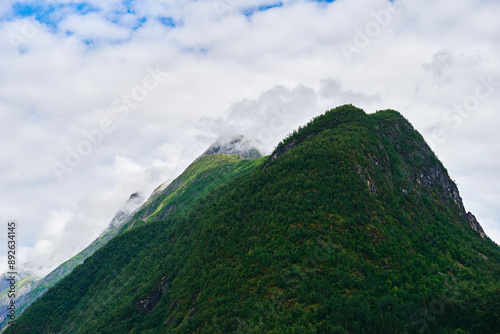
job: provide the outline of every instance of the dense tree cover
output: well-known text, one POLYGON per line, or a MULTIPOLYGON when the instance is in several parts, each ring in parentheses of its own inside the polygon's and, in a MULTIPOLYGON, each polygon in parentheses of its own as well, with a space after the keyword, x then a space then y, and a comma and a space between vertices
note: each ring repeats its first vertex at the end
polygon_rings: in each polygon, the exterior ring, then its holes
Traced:
MULTIPOLYGON (((167 215, 174 215, 182 214, 209 192, 216 187, 259 165, 261 160, 257 159, 250 161, 245 160, 242 156, 234 154, 216 154, 208 155, 204 154, 197 159, 173 182, 164 189, 157 188, 155 193, 141 209, 121 226, 107 230, 95 240, 85 249, 58 267, 42 279, 34 283, 33 290, 22 296, 17 295, 16 304, 16 312, 18 316, 35 300, 56 284, 82 262, 105 244, 118 233, 122 233, 147 221, 153 221, 162 219, 167 215)), ((3 314, 3 320, 0 324, 0 329, 5 328, 11 319, 6 316, 10 311, 5 308, 3 314)), ((29 282, 25 280, 17 284, 18 291, 29 282)), ((10 289, 1 292, 6 295, 10 289)), ((255 156, 256 152, 249 152, 255 156)))
MULTIPOLYGON (((210 189, 202 199, 185 208, 181 214, 167 215, 161 220, 149 219, 113 239, 31 306, 20 319, 16 327, 7 328, 6 333, 386 333, 495 333, 500 323, 500 249, 487 237, 484 241, 465 221, 461 205, 454 193, 455 187, 444 168, 419 135, 403 117, 394 111, 382 111, 369 116, 353 106, 344 106, 327 112, 285 139, 277 148, 288 146, 286 153, 269 163, 259 160, 245 162, 248 168, 236 169, 239 175, 210 189)), ((192 195, 197 192, 194 185, 183 190, 192 195)))
POLYGON ((215 188, 259 166, 265 158, 259 158, 251 160, 245 160, 242 156, 235 154, 204 154, 198 158, 176 179, 163 190, 157 188, 151 197, 129 221, 124 224, 121 230, 125 231, 148 222, 158 221, 169 215, 175 216, 184 214, 196 203, 215 188))

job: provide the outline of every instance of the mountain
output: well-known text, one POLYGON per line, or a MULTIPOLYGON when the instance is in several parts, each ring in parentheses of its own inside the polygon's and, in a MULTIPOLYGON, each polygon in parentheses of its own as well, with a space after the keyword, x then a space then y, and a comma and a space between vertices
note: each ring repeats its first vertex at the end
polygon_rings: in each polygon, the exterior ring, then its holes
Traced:
MULTIPOLYGON (((140 193, 133 193, 123 207, 117 212, 107 228, 97 239, 81 252, 58 267, 42 279, 38 279, 32 275, 24 275, 18 278, 18 291, 16 303, 18 317, 35 300, 41 296, 50 288, 55 285, 75 268, 116 235, 124 232, 133 227, 137 220, 144 219, 157 220, 174 211, 174 206, 180 203, 186 206, 195 202, 205 193, 215 186, 237 175, 236 165, 246 159, 260 157, 261 154, 256 146, 257 142, 241 135, 231 137, 221 137, 201 156, 173 183, 166 182, 158 187, 147 202, 143 206, 144 199, 140 193), (182 194, 188 185, 196 192, 189 198, 183 195, 177 200, 177 194, 182 194), (161 215, 157 217, 156 214, 164 204, 170 209, 161 211, 161 215), (211 182, 198 182, 208 176, 211 178, 211 182), (212 155, 211 151, 224 152, 224 155, 212 155)), ((9 289, 6 285, 0 293, 1 319, 0 329, 6 327, 9 320, 7 317, 8 311, 6 307, 10 300, 6 297, 9 289)))
MULTIPOLYGON (((10 288, 10 283, 8 280, 10 275, 7 274, 7 273, 3 273, 5 274, 0 275, 0 294, 1 294, 6 291, 10 288)), ((32 276, 31 273, 25 270, 18 269, 17 272, 17 279, 20 280, 25 278, 29 276, 32 276)))
MULTIPOLYGON (((26 273, 17 276, 16 293, 16 313, 18 317, 35 300, 46 292, 50 288, 55 285, 63 278, 71 272, 76 266, 80 264, 119 232, 122 225, 140 205, 144 202, 144 198, 138 193, 133 193, 125 204, 115 215, 106 230, 102 232, 98 238, 82 251, 56 268, 46 276, 41 278, 26 273)), ((0 318, 2 321, 0 324, 0 330, 6 327, 10 319, 6 318, 8 311, 6 307, 10 303, 11 299, 7 297, 10 287, 4 287, 0 294, 0 318)), ((3 276, 1 280, 7 282, 3 276)))
POLYGON ((326 112, 286 137, 267 158, 245 159, 241 155, 212 152, 201 156, 167 187, 161 186, 151 197, 121 228, 119 233, 30 306, 19 319, 17 325, 6 328, 6 333, 375 333, 496 333, 500 322, 500 248, 486 236, 474 216, 466 211, 457 187, 442 164, 411 124, 396 111, 386 110, 369 115, 349 104, 326 112))
POLYGON ((168 184, 163 184, 156 188, 151 196, 144 204, 122 227, 122 232, 145 223, 163 220, 168 215, 172 217, 184 213, 213 189, 226 182, 253 168, 262 160, 262 156, 255 140, 239 135, 232 137, 221 137, 213 144, 199 157, 177 178, 168 184))
POLYGON ((220 154, 236 154, 241 156, 247 159, 253 159, 258 158, 262 156, 261 150, 258 148, 261 144, 260 142, 254 139, 248 138, 240 134, 239 135, 226 137, 221 137, 206 150, 203 155, 220 154))
MULTIPOLYGON (((123 207, 118 211, 105 231, 85 249, 55 269, 42 279, 37 279, 32 275, 18 282, 18 286, 22 285, 23 289, 19 290, 16 303, 18 317, 35 300, 41 296, 50 288, 55 285, 75 268, 116 235, 124 232, 131 228, 139 219, 152 220, 157 220, 174 211, 179 203, 187 206, 197 201, 205 193, 215 186, 239 174, 233 168, 241 161, 247 159, 254 159, 262 156, 259 150, 255 145, 259 143, 241 135, 231 137, 221 137, 201 156, 173 183, 165 183, 159 186, 148 201, 141 206, 144 200, 141 194, 133 193, 123 207), (188 185, 194 184, 191 188, 197 191, 189 198, 183 195, 177 200, 177 194, 181 194, 188 185), (208 176, 211 178, 211 182, 199 182, 197 178, 204 178, 208 176), (160 215, 155 215, 165 204, 168 210, 162 210, 160 215), (213 155, 212 151, 223 153, 225 155, 213 155)), ((9 289, 5 286, 4 291, 0 292, 1 320, 0 329, 6 327, 8 321, 6 305, 11 301, 6 297, 9 289)))

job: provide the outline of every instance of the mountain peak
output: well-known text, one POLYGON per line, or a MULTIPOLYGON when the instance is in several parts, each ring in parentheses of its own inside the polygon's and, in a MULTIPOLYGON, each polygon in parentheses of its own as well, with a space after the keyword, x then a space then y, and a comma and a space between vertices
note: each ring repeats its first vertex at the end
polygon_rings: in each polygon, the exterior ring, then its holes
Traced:
POLYGON ((121 209, 116 213, 107 229, 104 231, 106 232, 110 229, 112 229, 122 224, 135 210, 139 208, 144 201, 145 200, 142 194, 138 192, 134 192, 136 193, 131 194, 129 198, 121 209))
MULTIPOLYGON (((401 192, 407 193, 409 188, 413 189, 414 200, 419 200, 422 191, 429 193, 439 191, 439 196, 450 204, 458 208, 465 222, 485 240, 486 235, 480 224, 473 215, 466 211, 457 186, 449 176, 447 171, 421 135, 401 113, 390 109, 377 111, 371 115, 352 105, 344 105, 328 111, 312 119, 309 123, 295 131, 282 141, 278 145, 262 168, 266 168, 274 161, 299 146, 303 142, 309 140, 325 131, 331 131, 345 134, 347 130, 351 133, 363 132, 365 136, 373 136, 373 141, 378 144, 370 150, 364 145, 354 144, 348 147, 352 156, 356 151, 362 156, 356 160, 363 160, 368 156, 367 165, 363 168, 359 165, 360 161, 355 162, 356 169, 367 184, 370 192, 376 193, 377 186, 370 175, 384 168, 393 168, 396 164, 401 166, 398 172, 403 180, 410 181, 410 185, 400 182, 393 183, 395 187, 400 187, 401 192), (392 154, 392 160, 388 156, 392 154)), ((383 184, 392 183, 391 178, 378 181, 383 184)), ((395 173, 391 169, 390 174, 395 173)))
POLYGON ((227 136, 223 136, 218 138, 202 155, 221 154, 236 154, 241 156, 247 159, 254 159, 262 156, 261 150, 257 147, 261 145, 257 140, 238 134, 239 135, 227 136))

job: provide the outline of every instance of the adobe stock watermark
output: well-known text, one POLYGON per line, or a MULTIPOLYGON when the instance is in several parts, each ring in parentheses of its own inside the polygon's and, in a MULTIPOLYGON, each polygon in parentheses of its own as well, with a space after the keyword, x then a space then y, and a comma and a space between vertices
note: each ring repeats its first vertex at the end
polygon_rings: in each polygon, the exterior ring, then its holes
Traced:
POLYGON ((35 24, 34 22, 30 20, 23 23, 19 30, 15 32, 11 31, 7 34, 7 38, 15 52, 19 52, 24 50, 28 46, 29 42, 38 36, 40 30, 35 24))
MULTIPOLYGON (((12 31, 8 32, 6 36, 15 52, 24 52, 30 42, 38 36, 40 30, 35 21, 35 17, 30 17, 16 31, 12 31)), ((37 9, 44 17, 48 17, 54 11, 57 6, 64 6, 59 1, 53 0, 50 4, 45 4, 37 9)))
MULTIPOLYGON (((316 238, 316 246, 311 256, 304 259, 300 265, 296 265, 291 269, 286 270, 281 277, 282 285, 282 290, 289 289, 299 289, 302 281, 307 278, 307 272, 302 271, 302 268, 308 268, 314 271, 341 247, 333 243, 331 237, 322 237, 320 236, 316 238)), ((286 303, 286 298, 283 292, 273 291, 265 302, 258 302, 252 307, 253 311, 248 317, 244 318, 240 317, 236 319, 237 326, 236 333, 262 332, 262 327, 265 323, 263 316, 264 311, 272 315, 278 307, 286 303)))
POLYGON ((461 127, 465 120, 469 119, 480 107, 481 103, 489 99, 495 95, 500 87, 500 81, 497 81, 491 74, 486 77, 482 76, 478 77, 478 83, 473 92, 463 98, 461 102, 454 105, 452 109, 444 113, 442 119, 443 126, 439 126, 434 129, 431 136, 431 139, 434 144, 443 144, 448 138, 450 130, 455 130, 461 127))
MULTIPOLYGON (((120 272, 113 268, 107 277, 119 279, 121 283, 118 287, 109 287, 110 281, 105 279, 100 282, 101 284, 105 283, 108 288, 106 295, 97 294, 89 301, 81 303, 77 303, 74 309, 75 314, 80 314, 84 312, 94 319, 106 313, 116 300, 120 300, 120 296, 123 296, 124 291, 132 291, 136 275, 127 273, 125 267, 121 267, 120 272)), ((76 320, 69 323, 68 333, 77 332, 78 326, 83 325, 76 320)))
POLYGON ((217 15, 219 19, 223 19, 221 18, 228 13, 234 12, 237 8, 238 6, 241 2, 241 0, 217 0, 213 2, 212 1, 212 6, 217 15))
POLYGON ((285 107, 279 109, 274 107, 272 111, 273 117, 269 121, 266 127, 262 127, 257 135, 257 139, 263 143, 266 144, 274 143, 278 137, 280 139, 283 133, 297 115, 295 111, 292 111, 285 107))
POLYGON ((137 109, 141 102, 145 101, 151 92, 157 89, 168 75, 168 73, 160 71, 158 66, 154 69, 148 66, 146 69, 147 75, 142 79, 142 83, 132 88, 129 93, 122 94, 119 99, 114 100, 106 111, 107 116, 102 117, 97 126, 91 129, 81 131, 83 139, 73 146, 66 146, 66 155, 64 161, 52 161, 51 166, 59 181, 62 182, 66 174, 72 173, 74 169, 81 165, 85 158, 91 155, 96 147, 100 146, 104 142, 105 136, 111 134, 116 128, 117 122, 122 121, 127 118, 131 111, 137 109))
MULTIPOLYGON (((451 304, 455 302, 457 297, 462 295, 465 293, 466 287, 458 285, 456 281, 450 281, 449 276, 445 280, 444 288, 438 298, 435 298, 412 314, 409 318, 409 324, 412 328, 412 334, 415 330, 419 333, 423 333, 427 331, 434 321, 438 320, 438 317, 445 313, 447 304, 451 304)), ((399 333, 400 334, 408 334, 410 333, 406 330, 399 333)))
POLYGON ((6 308, 7 308, 7 323, 11 326, 15 326, 16 322, 16 318, 18 314, 16 302, 17 302, 16 294, 19 294, 17 283, 19 279, 18 280, 17 265, 17 260, 19 256, 17 252, 17 245, 16 243, 17 239, 16 234, 18 225, 16 221, 8 221, 7 226, 7 260, 8 270, 6 279, 9 285, 9 289, 7 293, 8 300, 6 308))
POLYGON ((389 26, 393 20, 394 16, 400 14, 403 10, 400 0, 389 3, 386 9, 375 11, 371 11, 370 16, 373 18, 362 27, 358 26, 354 28, 355 34, 351 43, 340 43, 339 47, 347 63, 351 64, 353 55, 358 55, 371 44, 373 40, 377 38, 381 35, 383 30, 389 26))

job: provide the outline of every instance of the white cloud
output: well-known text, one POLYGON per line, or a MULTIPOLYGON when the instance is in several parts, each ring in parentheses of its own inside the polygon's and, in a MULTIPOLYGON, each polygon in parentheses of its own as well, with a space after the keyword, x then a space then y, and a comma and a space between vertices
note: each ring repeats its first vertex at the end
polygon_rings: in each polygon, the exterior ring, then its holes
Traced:
POLYGON ((86 15, 73 15, 69 16, 62 21, 59 26, 62 31, 68 32, 76 34, 80 38, 86 40, 91 40, 95 39, 102 40, 120 41, 128 38, 132 34, 129 28, 122 27, 107 20, 99 14, 95 13, 91 13, 86 15))
POLYGON ((242 133, 257 139, 262 143, 264 152, 270 154, 275 145, 289 133, 300 126, 306 123, 319 114, 334 106, 350 103, 363 107, 372 106, 374 102, 380 99, 376 96, 370 96, 349 90, 344 90, 340 81, 332 79, 325 79, 320 82, 317 91, 315 88, 299 85, 291 89, 281 86, 274 87, 262 93, 255 99, 246 99, 232 103, 227 112, 223 117, 216 118, 202 117, 198 125, 200 132, 198 137, 206 142, 215 140, 220 136, 229 136, 236 133, 242 133))
MULTIPOLYGON (((260 138, 270 150, 289 132, 323 111, 344 103, 353 103, 370 112, 387 107, 401 111, 430 142, 435 141, 435 129, 445 130, 446 140, 434 143, 435 150, 459 185, 466 208, 474 213, 489 235, 499 242, 500 212, 497 207, 499 186, 500 148, 495 137, 500 116, 497 112, 500 87, 495 86, 490 98, 480 100, 473 112, 461 113, 454 106, 469 102, 482 78, 492 76, 494 82, 500 81, 500 26, 500 4, 494 1, 448 0, 437 2, 404 1, 401 12, 393 16, 348 63, 340 48, 341 43, 353 43, 357 33, 376 21, 373 15, 389 8, 386 0, 368 1, 338 0, 330 4, 307 1, 285 1, 283 7, 255 13, 249 18, 240 14, 241 9, 270 2, 247 0, 220 0, 231 7, 221 15, 216 9, 217 1, 134 1, 129 14, 119 1, 93 1, 89 4, 100 10, 80 16, 71 8, 54 16, 62 19, 57 30, 27 18, 0 22, 0 138, 1 195, 0 210, 4 219, 17 219, 20 225, 19 240, 26 259, 35 260, 44 271, 77 252, 99 234, 132 192, 139 190, 150 191, 165 180, 173 178, 219 136, 235 132, 260 138), (85 138, 82 132, 94 129, 109 112, 113 102, 142 84, 148 65, 169 73, 164 81, 121 121, 64 181, 59 183, 50 165, 65 158, 67 146, 74 147, 85 138), (50 238, 44 235, 47 224, 56 224, 63 232, 50 238), (164 26, 158 19, 172 17, 176 28, 164 26), (12 33, 23 38, 12 44, 12 33), (138 20, 144 17, 146 21, 135 30, 138 20), (52 250, 51 256, 42 260, 41 255, 52 250), (99 41, 89 45, 84 40, 99 41)), ((6 13, 11 2, 1 2, 0 13, 6 13)))

